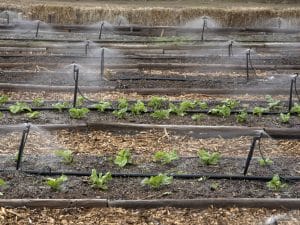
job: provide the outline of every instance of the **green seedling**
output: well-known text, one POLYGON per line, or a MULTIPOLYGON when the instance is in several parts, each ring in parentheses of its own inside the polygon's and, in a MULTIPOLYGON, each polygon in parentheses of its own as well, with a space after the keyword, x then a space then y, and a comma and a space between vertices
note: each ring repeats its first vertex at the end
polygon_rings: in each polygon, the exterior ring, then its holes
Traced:
POLYGON ((207 113, 211 113, 213 115, 222 116, 223 118, 225 117, 229 117, 231 113, 231 108, 227 106, 224 104, 222 105, 218 105, 214 108, 208 111, 210 112, 207 113))
POLYGON ((147 112, 147 108, 146 108, 144 103, 140 100, 138 100, 131 108, 131 112, 135 115, 141 115, 139 114, 147 112))
POLYGON ((199 121, 203 120, 205 116, 203 115, 205 114, 195 114, 191 116, 192 120, 195 121, 199 121))
POLYGON ((77 99, 76 104, 77 108, 79 106, 82 106, 83 105, 85 100, 83 96, 79 96, 77 99))
POLYGON ((282 190, 282 189, 287 187, 288 185, 284 183, 283 184, 278 174, 275 174, 272 179, 271 181, 267 182, 267 186, 270 190, 275 191, 277 192, 282 190))
POLYGON ((34 112, 30 112, 26 114, 29 119, 36 119, 40 117, 41 113, 38 111, 32 111, 34 112))
POLYGON ((117 117, 118 119, 122 119, 126 117, 126 114, 128 109, 126 108, 122 108, 118 110, 114 110, 113 113, 113 115, 117 117))
POLYGON ((89 109, 87 108, 73 108, 69 109, 69 114, 71 118, 76 119, 81 119, 85 117, 89 111, 89 109))
POLYGON ((110 107, 111 107, 111 103, 106 101, 101 101, 97 104, 94 104, 93 107, 95 107, 98 111, 103 112, 110 107))
POLYGON ((290 117, 290 113, 284 114, 285 113, 280 113, 280 119, 281 123, 289 123, 290 117))
POLYGON ((184 111, 188 110, 193 109, 196 107, 197 103, 194 101, 182 101, 179 106, 180 109, 184 111))
MULTIPOLYGON (((6 182, 1 178, 0 179, 0 188, 3 187, 5 187, 6 186, 6 182)), ((0 196, 4 195, 2 194, 4 193, 0 192, 0 196)))
POLYGON ((183 109, 177 106, 172 103, 169 104, 169 109, 170 113, 173 113, 179 116, 185 116, 186 113, 185 112, 183 109))
POLYGON ((257 116, 261 117, 263 113, 268 111, 268 109, 261 107, 256 107, 258 106, 254 107, 253 111, 253 115, 257 115, 257 116))
POLYGON ((173 150, 172 152, 158 151, 154 154, 154 161, 162 163, 164 166, 164 164, 168 164, 175 160, 179 159, 178 155, 177 155, 176 151, 173 150))
POLYGON ((4 105, 9 99, 7 95, 0 95, 0 106, 4 105))
POLYGON ((221 102, 224 104, 231 109, 231 110, 235 108, 239 105, 239 101, 230 99, 226 99, 221 102))
POLYGON ((52 190, 57 191, 61 189, 62 184, 68 180, 67 176, 63 175, 57 178, 47 178, 46 185, 48 185, 52 190))
POLYGON ((208 109, 208 105, 207 102, 199 101, 196 102, 196 103, 199 107, 202 111, 203 110, 208 109))
POLYGON ((65 108, 68 108, 69 107, 69 103, 67 102, 59 102, 51 105, 60 112, 63 112, 61 111, 65 108))
POLYGON ((157 110, 150 114, 150 115, 152 118, 161 120, 162 119, 169 119, 170 111, 171 110, 157 110))
POLYGON ((161 173, 156 176, 152 176, 149 178, 147 178, 143 179, 141 183, 143 186, 148 185, 151 187, 156 189, 162 186, 171 184, 173 180, 173 178, 172 176, 168 176, 164 174, 161 173))
POLYGON ((0 113, 0 118, 1 120, 4 116, 4 115, 1 111, 0 113))
POLYGON ((102 175, 102 173, 97 174, 97 171, 94 169, 92 169, 92 172, 90 177, 90 181, 92 185, 92 187, 97 188, 102 190, 106 190, 108 189, 107 185, 108 181, 112 180, 112 176, 110 172, 108 172, 104 175, 102 175))
POLYGON ((240 112, 236 115, 236 120, 238 123, 242 123, 246 122, 248 117, 248 113, 244 110, 240 112))
POLYGON ((42 98, 34 98, 32 102, 33 104, 33 106, 38 107, 40 107, 44 105, 45 103, 44 99, 42 98))
POLYGON ((62 159, 65 164, 69 164, 73 163, 74 159, 74 156, 72 151, 70 150, 65 150, 61 149, 63 150, 57 150, 55 151, 55 155, 61 158, 62 158, 62 159))
POLYGON ((205 164, 206 165, 214 165, 218 163, 221 157, 219 153, 215 152, 214 153, 210 153, 204 149, 200 149, 198 152, 198 156, 201 162, 205 164))
POLYGON ((31 112, 31 108, 28 106, 29 105, 23 102, 17 102, 13 105, 9 106, 9 111, 14 114, 20 113, 26 111, 31 112))
POLYGON ((268 158, 262 159, 264 158, 260 158, 258 161, 260 166, 264 167, 267 166, 274 164, 272 163, 274 162, 270 159, 268 158))
POLYGON ((151 107, 154 111, 155 110, 161 109, 161 108, 166 100, 165 98, 160 97, 156 96, 152 96, 150 100, 147 105, 149 106, 147 107, 151 107))
POLYGON ((219 188, 220 184, 216 182, 214 182, 210 185, 210 189, 213 191, 217 190, 219 188))
POLYGON ((265 97, 267 102, 268 102, 268 107, 271 111, 271 109, 276 109, 281 108, 280 103, 281 105, 281 101, 280 100, 276 100, 274 99, 269 95, 268 95, 265 97))
POLYGON ((290 112, 293 113, 297 113, 298 116, 300 116, 300 105, 296 103, 295 102, 293 107, 292 107, 290 112))
POLYGON ((122 109, 126 108, 127 109, 129 105, 128 100, 124 98, 120 98, 122 99, 118 99, 118 109, 122 109))
POLYGON ((127 149, 121 149, 117 154, 116 158, 114 159, 114 163, 120 167, 123 167, 128 164, 132 164, 132 157, 130 151, 127 149))

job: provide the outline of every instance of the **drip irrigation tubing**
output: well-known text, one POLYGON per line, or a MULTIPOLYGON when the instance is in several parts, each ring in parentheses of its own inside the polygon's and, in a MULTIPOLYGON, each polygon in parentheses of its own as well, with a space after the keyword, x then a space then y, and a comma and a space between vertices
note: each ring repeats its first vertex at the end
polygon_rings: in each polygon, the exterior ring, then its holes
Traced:
MULTIPOLYGON (((245 180, 266 181, 271 180, 273 176, 261 176, 245 175, 247 176, 241 175, 228 175, 210 174, 205 173, 201 174, 166 174, 167 176, 171 176, 175 179, 197 179, 201 178, 212 179, 219 179, 240 180, 245 180)), ((28 174, 44 176, 58 176, 62 175, 71 176, 89 176, 92 174, 89 172, 82 172, 60 171, 48 171, 28 170, 21 170, 19 171, 28 174)), ((158 174, 153 174, 133 173, 112 173, 112 177, 117 178, 143 178, 148 177, 155 176, 158 174)), ((290 181, 300 181, 300 176, 285 176, 280 178, 290 181)), ((17 170, 0 170, 0 172, 14 172, 17 170)), ((107 172, 102 172, 103 175, 107 172)))

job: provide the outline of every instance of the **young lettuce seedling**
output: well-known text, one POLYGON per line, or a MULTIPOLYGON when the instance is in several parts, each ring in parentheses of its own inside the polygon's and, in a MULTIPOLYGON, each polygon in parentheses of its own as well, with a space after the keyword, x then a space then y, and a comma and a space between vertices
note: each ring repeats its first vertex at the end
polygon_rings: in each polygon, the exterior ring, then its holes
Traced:
POLYGON ((142 101, 138 100, 131 108, 131 112, 135 115, 141 115, 139 114, 143 113, 147 112, 147 109, 142 101))
POLYGON ((154 161, 162 163, 164 166, 164 164, 168 164, 175 160, 179 159, 179 158, 175 150, 171 151, 173 152, 157 151, 154 155, 154 161))
POLYGON ((44 99, 42 98, 34 98, 32 102, 33 104, 33 106, 38 107, 40 107, 44 105, 45 103, 44 99))
POLYGON ((294 103, 294 105, 291 109, 291 113, 297 113, 299 117, 300 115, 300 105, 296 103, 294 103))
POLYGON ((122 108, 118 110, 114 110, 113 113, 113 115, 117 117, 118 119, 122 119, 126 117, 126 114, 128 109, 126 108, 122 108))
POLYGON ((150 114, 150 115, 152 118, 161 120, 162 119, 169 119, 170 111, 171 110, 157 110, 150 114))
MULTIPOLYGON (((5 187, 6 186, 6 182, 1 178, 0 179, 0 188, 3 187, 5 187)), ((4 193, 0 192, 0 196, 4 195, 2 194, 4 193)))
POLYGON ((124 167, 125 165, 133 163, 132 162, 132 157, 130 151, 127 149, 121 149, 117 154, 116 159, 115 157, 114 163, 120 167, 124 167))
POLYGON ((156 110, 161 109, 161 108, 166 100, 165 98, 160 97, 156 96, 152 96, 149 102, 148 103, 148 107, 150 107, 154 110, 156 110))
POLYGON ((247 121, 248 115, 246 111, 247 110, 244 110, 242 111, 236 115, 236 121, 239 123, 243 123, 247 121))
POLYGON ((63 175, 57 178, 47 178, 46 185, 48 185, 52 190, 57 191, 61 189, 62 184, 68 180, 67 176, 63 175))
POLYGON ((213 115, 222 116, 223 118, 225 117, 229 117, 231 113, 231 108, 225 105, 225 104, 223 105, 218 105, 214 108, 208 111, 210 112, 207 113, 211 113, 213 115))
POLYGON ((263 113, 268 111, 268 109, 261 107, 256 107, 258 106, 254 107, 253 111, 253 115, 257 115, 257 116, 261 117, 263 113))
POLYGON ((111 103, 106 101, 101 101, 97 104, 94 104, 93 107, 95 107, 98 111, 103 112, 110 107, 111 107, 111 103))
POLYGON ((65 164, 69 164, 73 163, 74 159, 74 156, 72 151, 70 150, 65 150, 61 149, 63 150, 57 150, 55 151, 55 155, 62 158, 62 159, 65 164))
POLYGON ((0 119, 2 119, 4 115, 1 111, 0 114, 0 119))
POLYGON ((4 105, 9 99, 7 95, 0 95, 0 106, 4 105))
POLYGON ((152 176, 149 178, 147 178, 143 179, 141 183, 143 186, 148 185, 151 187, 156 189, 162 186, 171 184, 173 182, 173 178, 172 176, 168 176, 164 174, 161 173, 156 176, 152 176))
POLYGON ((276 100, 271 97, 270 95, 266 95, 266 97, 265 97, 268 103, 268 107, 271 111, 271 109, 276 109, 281 108, 280 103, 281 105, 281 101, 280 100, 276 100))
POLYGON ((198 156, 201 162, 205 164, 206 165, 214 165, 218 163, 221 157, 219 153, 215 152, 214 153, 210 153, 204 149, 200 149, 198 152, 198 156))
POLYGON ((126 108, 127 109, 129 105, 128 100, 124 98, 120 98, 119 100, 118 98, 118 109, 121 109, 126 108))
POLYGON ((221 102, 224 104, 231 109, 231 110, 235 108, 239 105, 239 101, 230 99, 226 99, 221 102))
POLYGON ((28 106, 29 105, 23 102, 16 102, 16 104, 9 106, 9 111, 14 114, 20 113, 26 111, 31 112, 31 108, 28 106))
POLYGON ((271 159, 267 158, 263 159, 264 158, 260 158, 258 161, 260 166, 265 167, 266 166, 268 166, 274 163, 273 162, 271 159))
POLYGON ((80 119, 84 118, 89 111, 89 109, 87 108, 73 108, 69 109, 69 114, 71 118, 76 119, 80 119))
POLYGON ((285 113, 280 113, 280 119, 281 123, 289 123, 290 117, 290 113, 284 114, 285 113))
POLYGON ((202 113, 198 114, 195 114, 191 116, 192 120, 195 121, 202 121, 200 120, 204 119, 205 115, 204 117, 204 114, 200 114, 202 113))
POLYGON ((282 182, 278 174, 275 174, 272 179, 271 181, 267 182, 267 186, 270 190, 278 192, 279 191, 288 186, 287 184, 283 183, 282 182))
POLYGON ((62 112, 63 107, 64 108, 68 108, 69 107, 69 103, 67 102, 62 102, 64 103, 59 102, 51 105, 60 112, 62 112))
POLYGON ((97 171, 94 169, 92 169, 92 172, 90 177, 90 181, 92 185, 92 187, 101 189, 102 190, 106 190, 108 189, 107 185, 108 181, 112 180, 112 177, 110 172, 108 172, 104 175, 102 175, 102 173, 97 174, 97 171))
POLYGON ((32 111, 34 112, 30 112, 26 114, 29 119, 36 119, 40 117, 41 113, 38 111, 32 111))

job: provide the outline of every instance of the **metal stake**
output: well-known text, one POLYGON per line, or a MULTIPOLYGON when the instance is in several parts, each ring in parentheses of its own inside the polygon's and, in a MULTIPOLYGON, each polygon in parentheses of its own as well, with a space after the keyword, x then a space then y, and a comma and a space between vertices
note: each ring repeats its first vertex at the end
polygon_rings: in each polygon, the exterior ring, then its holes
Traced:
POLYGON ((247 79, 247 83, 249 80, 249 66, 250 54, 250 50, 251 49, 247 50, 246 55, 246 69, 247 79))
POLYGON ((257 137, 253 137, 253 138, 250 148, 247 159, 245 165, 244 171, 243 173, 245 177, 246 175, 248 170, 253 154, 256 144, 257 141, 261 141, 260 140, 262 136, 262 134, 259 134, 261 135, 257 137))
POLYGON ((233 51, 232 50, 233 46, 233 42, 232 40, 229 44, 228 49, 228 55, 229 57, 233 56, 233 51))
POLYGON ((21 140, 18 153, 17 158, 16 170, 19 170, 21 167, 21 163, 24 150, 25 145, 26 143, 30 128, 30 124, 27 124, 26 122, 25 129, 23 131, 21 140))
POLYGON ((74 90, 73 107, 75 108, 77 103, 77 99, 78 87, 79 73, 79 69, 75 64, 74 66, 74 79, 75 83, 74 90))
POLYGON ((207 17, 203 17, 203 24, 201 36, 201 41, 204 41, 204 31, 207 26, 207 17))
POLYGON ((40 21, 38 21, 37 24, 35 37, 37 38, 38 36, 39 29, 40 25, 40 21))
POLYGON ((295 76, 291 79, 290 89, 289 96, 288 111, 289 113, 292 107, 293 95, 293 89, 296 84, 296 80, 299 74, 298 73, 294 73, 297 75, 295 76))
POLYGON ((104 22, 102 22, 100 27, 99 34, 99 41, 101 39, 103 27, 104 26, 104 22))

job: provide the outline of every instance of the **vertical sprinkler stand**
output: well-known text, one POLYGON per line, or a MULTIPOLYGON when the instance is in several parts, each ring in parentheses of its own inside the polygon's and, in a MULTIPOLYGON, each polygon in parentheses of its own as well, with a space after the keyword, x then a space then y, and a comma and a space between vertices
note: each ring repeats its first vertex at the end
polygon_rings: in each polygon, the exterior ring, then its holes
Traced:
POLYGON ((6 14, 7 23, 9 26, 10 22, 10 16, 8 12, 6 10, 5 14, 6 14))
POLYGON ((296 83, 297 77, 300 75, 297 73, 295 73, 295 76, 291 79, 290 88, 289 99, 288 108, 288 112, 290 112, 292 107, 293 97, 293 89, 294 87, 297 96, 298 96, 298 92, 297 90, 296 83))
POLYGON ((38 36, 40 26, 40 22, 38 19, 36 29, 35 38, 39 37, 38 36))
POLYGON ((233 41, 230 41, 230 42, 228 46, 228 55, 229 57, 233 56, 233 41))
POLYGON ((89 39, 88 41, 87 39, 85 42, 85 56, 89 55, 88 54, 88 50, 90 43, 89 39))
POLYGON ((99 41, 100 40, 102 36, 102 29, 103 31, 104 22, 102 22, 100 26, 99 35, 98 39, 99 37, 99 41))
POLYGON ((100 68, 100 81, 103 79, 104 75, 104 62, 105 64, 104 57, 104 48, 101 48, 101 53, 100 68))
POLYGON ((251 49, 248 49, 246 52, 246 73, 247 79, 246 77, 248 83, 249 79, 249 70, 250 56, 251 49))
POLYGON ((16 170, 19 170, 21 167, 21 163, 24 150, 24 149, 27 139, 30 129, 30 124, 27 123, 26 122, 25 127, 22 133, 22 136, 20 144, 18 153, 17 158, 16 170))
POLYGON ((201 41, 204 41, 204 33, 206 27, 207 29, 207 20, 208 18, 207 17, 203 17, 203 24, 201 36, 201 41))
POLYGON ((79 69, 77 65, 75 63, 74 66, 73 71, 75 84, 74 87, 74 92, 73 105, 74 109, 76 107, 77 99, 78 87, 79 73, 79 69))
POLYGON ((262 132, 259 136, 253 137, 253 138, 250 148, 246 161, 243 173, 245 177, 247 174, 247 173, 251 160, 253 156, 254 151, 257 141, 261 141, 260 140, 262 137, 262 132))

